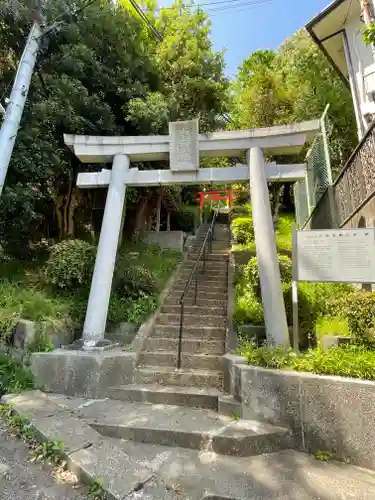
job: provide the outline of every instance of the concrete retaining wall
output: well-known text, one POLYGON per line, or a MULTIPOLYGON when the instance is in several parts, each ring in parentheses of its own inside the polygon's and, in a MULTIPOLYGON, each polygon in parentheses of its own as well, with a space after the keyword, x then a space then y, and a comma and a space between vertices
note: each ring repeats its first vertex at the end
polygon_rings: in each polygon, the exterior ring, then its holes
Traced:
POLYGON ((142 233, 142 238, 143 242, 149 244, 159 245, 161 248, 166 249, 176 250, 182 252, 183 250, 183 231, 147 231, 142 233))
POLYGON ((43 391, 79 397, 92 398, 107 397, 109 387, 133 383, 136 360, 135 353, 125 352, 120 349, 115 349, 102 352, 91 352, 57 349, 52 352, 42 353, 32 353, 31 358, 31 369, 35 377, 35 386, 43 391))
POLYGON ((226 369, 225 380, 226 389, 241 400, 243 419, 256 419, 274 424, 288 427, 293 432, 295 448, 313 453, 318 450, 327 451, 339 459, 364 467, 375 469, 375 382, 332 376, 326 376, 288 371, 271 370, 247 365, 245 359, 237 356, 225 355, 223 362, 226 369))

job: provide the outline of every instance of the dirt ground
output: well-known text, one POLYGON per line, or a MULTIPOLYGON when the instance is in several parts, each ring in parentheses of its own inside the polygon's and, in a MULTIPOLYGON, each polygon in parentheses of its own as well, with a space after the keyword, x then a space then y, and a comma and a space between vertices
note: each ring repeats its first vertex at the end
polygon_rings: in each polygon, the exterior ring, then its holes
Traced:
POLYGON ((24 443, 16 437, 10 435, 4 422, 0 421, 0 500, 83 500, 87 499, 87 493, 84 487, 76 484, 76 478, 68 472, 59 472, 55 470, 50 466, 37 462, 32 464, 28 459, 30 455, 30 451, 24 443))

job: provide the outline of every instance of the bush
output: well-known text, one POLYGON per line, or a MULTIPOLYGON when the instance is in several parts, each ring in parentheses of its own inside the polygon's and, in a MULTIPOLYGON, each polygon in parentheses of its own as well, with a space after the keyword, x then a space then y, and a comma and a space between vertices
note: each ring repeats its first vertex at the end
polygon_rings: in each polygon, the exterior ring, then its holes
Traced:
POLYGON ((83 288, 89 284, 94 267, 96 248, 89 243, 82 240, 65 240, 53 246, 48 260, 45 267, 46 282, 58 288, 64 289, 68 288, 72 290, 83 288))
POLYGON ((114 289, 117 294, 123 297, 129 297, 136 298, 142 295, 151 295, 156 292, 157 288, 156 280, 148 269, 143 266, 135 266, 131 267, 122 267, 115 273, 114 284, 114 289))
POLYGON ((261 304, 257 298, 254 294, 250 287, 249 287, 244 290, 240 292, 241 294, 237 299, 233 315, 233 322, 236 326, 244 324, 249 324, 259 326, 264 325, 264 319, 263 308, 261 304))
POLYGON ((31 389, 33 386, 33 380, 31 372, 19 362, 9 356, 4 354, 0 354, 0 396, 6 393, 11 393, 20 392, 27 389, 31 389))
POLYGON ((375 345, 375 294, 371 293, 357 292, 348 298, 344 307, 344 314, 348 321, 349 331, 354 338, 356 343, 374 347, 375 345))
POLYGON ((232 222, 232 233, 236 243, 241 244, 248 244, 254 241, 254 230, 253 221, 252 217, 236 217, 232 222))
MULTIPOLYGON (((261 295, 260 278, 259 274, 258 261, 257 257, 254 257, 249 260, 248 264, 244 267, 244 276, 252 288, 256 296, 260 299, 261 295)), ((278 259, 280 270, 281 279, 282 283, 291 283, 292 279, 292 263, 291 259, 287 256, 283 255, 279 255, 278 259)))
POLYGON ((297 371, 311 372, 318 374, 322 374, 360 378, 368 380, 375 380, 375 351, 367 349, 363 346, 353 345, 347 345, 330 349, 327 351, 320 349, 311 349, 304 353, 298 355, 291 349, 286 349, 282 347, 268 346, 257 348, 253 342, 249 342, 239 349, 239 353, 247 358, 248 362, 253 365, 267 368, 280 369, 291 369, 297 371))
POLYGON ((177 215, 177 219, 176 221, 178 225, 183 232, 194 232, 199 225, 200 221, 200 216, 199 207, 197 206, 182 205, 177 215))
MULTIPOLYGON (((315 347, 316 345, 315 323, 319 315, 319 310, 310 299, 309 295, 305 293, 304 287, 299 284, 298 287, 298 315, 299 337, 299 347, 302 351, 310 347, 315 347)), ((292 290, 292 285, 287 283, 282 286, 285 307, 288 325, 293 326, 293 313, 292 290)))
POLYGON ((252 217, 252 206, 249 204, 245 204, 247 205, 233 206, 231 207, 229 212, 232 219, 234 219, 238 217, 239 216, 245 216, 253 218, 252 217))

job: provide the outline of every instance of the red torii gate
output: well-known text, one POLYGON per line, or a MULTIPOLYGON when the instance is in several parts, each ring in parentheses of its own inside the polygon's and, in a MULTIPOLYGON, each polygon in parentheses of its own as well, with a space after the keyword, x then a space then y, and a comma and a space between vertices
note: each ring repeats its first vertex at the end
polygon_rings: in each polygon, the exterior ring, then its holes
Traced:
POLYGON ((225 200, 229 203, 229 207, 233 206, 232 205, 233 197, 233 193, 237 192, 240 190, 227 189, 219 190, 202 191, 197 193, 198 195, 197 201, 199 201, 200 209, 200 216, 202 217, 203 212, 203 208, 204 202, 209 201, 214 201, 225 200))

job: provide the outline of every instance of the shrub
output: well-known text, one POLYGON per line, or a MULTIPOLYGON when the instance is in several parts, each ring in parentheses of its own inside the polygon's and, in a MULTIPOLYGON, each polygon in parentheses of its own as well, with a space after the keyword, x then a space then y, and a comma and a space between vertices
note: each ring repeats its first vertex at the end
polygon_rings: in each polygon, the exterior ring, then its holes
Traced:
POLYGON ((19 392, 27 389, 31 389, 33 385, 33 379, 30 370, 23 366, 21 362, 16 361, 8 355, 0 354, 0 394, 19 392))
POLYGON ((111 297, 108 312, 108 321, 114 324, 118 324, 124 322, 135 324, 140 324, 148 316, 156 310, 157 306, 157 300, 155 296, 150 296, 142 295, 134 299, 122 297, 115 293, 111 297))
POLYGON ((264 325, 264 319, 263 308, 261 304, 250 288, 247 288, 237 299, 236 304, 233 315, 233 322, 236 326, 244 324, 250 324, 259 326, 264 325))
POLYGON ((230 209, 230 216, 234 219, 238 217, 239 216, 245 216, 253 218, 252 217, 252 208, 251 204, 245 204, 247 205, 232 206, 230 209))
POLYGON ((320 349, 312 349, 298 355, 291 349, 286 349, 282 347, 268 346, 263 346, 258 349, 254 343, 250 342, 241 347, 238 352, 242 355, 245 356, 250 364, 267 368, 282 369, 292 369, 296 371, 302 371, 320 374, 343 376, 355 378, 360 378, 368 380, 375 380, 375 350, 370 350, 363 346, 353 345, 348 345, 332 348, 327 351, 320 349))
POLYGON ((45 268, 45 274, 47 283, 62 289, 66 288, 75 289, 82 288, 89 284, 93 269, 95 260, 95 247, 89 243, 82 240, 67 240, 58 243, 53 246, 45 268))
POLYGON ((239 349, 239 353, 247 358, 248 363, 257 366, 268 368, 282 369, 283 368, 290 367, 297 356, 295 352, 290 348, 287 349, 282 346, 269 346, 265 345, 258 348, 254 342, 249 342, 239 349))
MULTIPOLYGON (((259 274, 258 261, 257 257, 254 257, 249 260, 248 264, 244 267, 244 276, 251 286, 256 296, 260 299, 261 295, 260 278, 259 274)), ((281 279, 282 283, 291 283, 292 279, 292 263, 291 259, 287 256, 283 255, 279 255, 278 259, 280 270, 281 279)))
POLYGON ((355 339, 356 343, 371 346, 375 346, 375 294, 370 292, 366 293, 362 292, 357 292, 349 297, 346 302, 344 314, 348 321, 349 330, 355 339))
POLYGON ((236 243, 241 244, 246 244, 251 243, 254 239, 254 230, 253 221, 252 217, 245 217, 241 216, 236 218, 232 221, 232 233, 236 243))
POLYGON ((156 280, 150 271, 145 266, 135 266, 131 267, 120 267, 115 274, 114 283, 114 289, 119 296, 128 297, 136 298, 142 295, 151 295, 156 292, 157 288, 156 280))
POLYGON ((182 205, 177 215, 177 220, 178 226, 182 231, 187 232, 194 232, 199 225, 200 219, 199 207, 197 206, 182 205))
MULTIPOLYGON (((304 287, 299 284, 298 287, 298 315, 299 337, 299 348, 303 350, 308 349, 306 348, 316 346, 315 323, 319 315, 319 310, 310 299, 309 295, 305 293, 304 287)), ((293 325, 293 313, 292 290, 292 285, 289 283, 285 283, 282 287, 287 320, 288 325, 293 325)))

